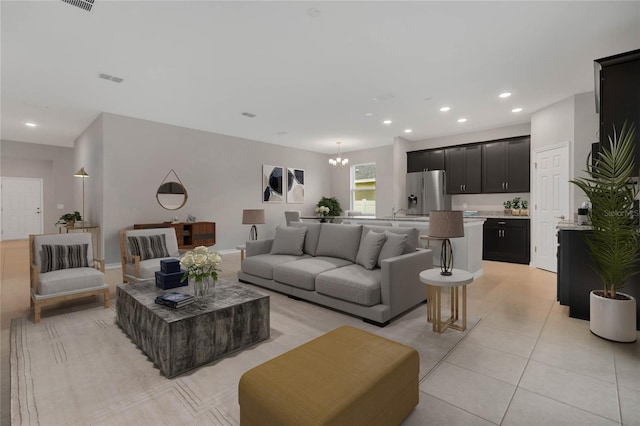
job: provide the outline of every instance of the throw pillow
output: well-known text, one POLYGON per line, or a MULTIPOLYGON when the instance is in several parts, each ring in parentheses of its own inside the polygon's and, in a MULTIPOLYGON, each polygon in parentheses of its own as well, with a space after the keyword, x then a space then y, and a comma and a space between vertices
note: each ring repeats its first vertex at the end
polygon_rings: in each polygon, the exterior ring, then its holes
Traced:
POLYGON ((294 255, 298 256, 303 255, 303 249, 305 238, 307 232, 307 228, 287 227, 283 227, 277 226, 276 232, 270 253, 275 254, 294 255))
POLYGON ((351 225, 327 223, 322 223, 320 235, 316 252, 316 256, 321 256, 334 257, 347 260, 355 263, 358 250, 360 243, 362 229, 362 225, 351 225))
POLYGON ((406 234, 398 234, 386 231, 385 230, 386 240, 380 252, 377 264, 380 268, 382 260, 393 257, 399 256, 403 254, 408 237, 406 234))
POLYGON ((384 233, 377 233, 370 230, 363 239, 360 245, 356 259, 356 263, 361 265, 367 269, 371 270, 377 265, 378 258, 387 237, 384 233))
POLYGON ((88 248, 88 244, 79 244, 75 245, 42 245, 41 260, 42 263, 40 272, 44 273, 58 270, 85 267, 88 267, 87 254, 88 248))
POLYGON ((169 257, 168 251, 166 247, 166 242, 164 233, 159 235, 145 236, 132 236, 128 237, 129 246, 131 251, 131 254, 135 256, 140 256, 140 261, 151 259, 169 257))

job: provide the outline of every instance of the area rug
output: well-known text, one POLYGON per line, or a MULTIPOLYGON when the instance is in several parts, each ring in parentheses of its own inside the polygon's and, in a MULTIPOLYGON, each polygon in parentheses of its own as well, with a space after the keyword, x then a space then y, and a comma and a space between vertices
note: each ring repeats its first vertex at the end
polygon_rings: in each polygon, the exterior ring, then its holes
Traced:
POLYGON ((271 296, 271 338, 266 341, 171 379, 164 377, 148 358, 119 328, 115 319, 115 302, 110 309, 92 308, 43 318, 39 324, 34 324, 31 318, 13 319, 11 325, 11 419, 13 425, 60 425, 64 424, 85 425, 157 425, 161 424, 182 425, 206 424, 219 425, 239 425, 237 388, 240 377, 247 370, 342 325, 351 325, 411 346, 419 352, 421 381, 473 328, 480 318, 469 318, 467 332, 448 330, 441 334, 433 333, 426 319, 426 305, 420 305, 382 329, 366 323, 360 319, 260 288, 254 288, 271 296))

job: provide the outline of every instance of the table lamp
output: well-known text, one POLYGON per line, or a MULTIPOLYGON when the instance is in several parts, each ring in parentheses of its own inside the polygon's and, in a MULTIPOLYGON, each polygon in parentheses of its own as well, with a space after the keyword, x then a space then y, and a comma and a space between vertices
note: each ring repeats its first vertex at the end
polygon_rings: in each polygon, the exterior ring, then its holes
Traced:
POLYGON ((250 240, 257 240, 257 229, 256 224, 265 224, 265 214, 263 209, 243 209, 243 217, 242 224, 251 224, 252 226, 250 232, 250 240))
POLYGON ((89 177, 88 173, 85 171, 84 167, 81 167, 74 175, 74 177, 77 177, 82 178, 82 226, 84 227, 86 222, 85 213, 85 178, 89 177))
POLYGON ((453 262, 453 256, 452 247, 449 238, 464 237, 463 211, 443 211, 431 210, 429 217, 429 236, 436 238, 443 238, 440 259, 441 275, 446 276, 452 275, 451 271, 453 262))

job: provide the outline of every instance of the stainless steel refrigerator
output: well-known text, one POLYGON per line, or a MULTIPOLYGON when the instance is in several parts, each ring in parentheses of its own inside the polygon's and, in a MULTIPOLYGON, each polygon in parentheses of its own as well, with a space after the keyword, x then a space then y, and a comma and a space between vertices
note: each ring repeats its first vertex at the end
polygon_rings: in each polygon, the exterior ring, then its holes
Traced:
POLYGON ((407 215, 427 216, 431 210, 451 210, 451 196, 446 193, 446 175, 444 170, 429 171, 408 173, 406 181, 407 204, 406 207, 407 215))

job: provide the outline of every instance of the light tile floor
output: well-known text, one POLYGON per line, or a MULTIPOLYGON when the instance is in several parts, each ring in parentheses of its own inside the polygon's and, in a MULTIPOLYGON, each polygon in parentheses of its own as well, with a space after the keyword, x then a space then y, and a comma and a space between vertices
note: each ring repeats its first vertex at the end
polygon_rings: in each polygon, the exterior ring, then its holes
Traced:
MULTIPOLYGON (((493 262, 483 262, 484 274, 468 287, 468 315, 483 317, 481 321, 456 348, 433 369, 420 383, 420 404, 403 424, 410 425, 617 425, 640 426, 640 341, 633 344, 615 344, 593 336, 589 331, 588 322, 569 318, 568 309, 555 303, 556 274, 521 265, 493 262)), ((11 318, 29 315, 28 253, 26 241, 0 242, 1 274, 0 292, 1 308, 1 424, 10 424, 10 389, 9 330, 11 318)), ((223 278, 235 278, 240 263, 239 254, 223 255, 223 278)), ((121 282, 120 269, 114 268, 107 271, 107 279, 114 297, 115 286, 121 282)), ((98 298, 94 302, 83 300, 62 304, 58 309, 67 309, 75 304, 100 306, 98 298)), ((56 314, 54 306, 42 315, 56 314)))

